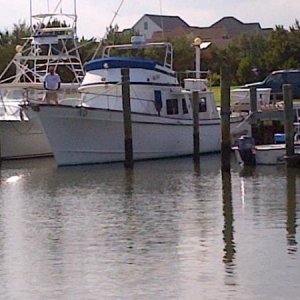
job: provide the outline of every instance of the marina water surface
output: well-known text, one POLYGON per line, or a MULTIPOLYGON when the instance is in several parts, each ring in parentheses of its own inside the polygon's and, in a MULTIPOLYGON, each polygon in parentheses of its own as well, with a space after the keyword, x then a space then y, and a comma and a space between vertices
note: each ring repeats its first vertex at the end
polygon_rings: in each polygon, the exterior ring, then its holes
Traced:
POLYGON ((0 203, 0 299, 186 299, 295 299, 299 297, 300 283, 299 231, 297 227, 300 203, 300 169, 286 171, 285 166, 256 167, 243 170, 233 162, 231 173, 221 174, 220 155, 201 156, 200 167, 195 167, 191 158, 158 160, 135 163, 133 170, 126 170, 121 163, 58 168, 52 158, 3 162, 1 170, 0 203))

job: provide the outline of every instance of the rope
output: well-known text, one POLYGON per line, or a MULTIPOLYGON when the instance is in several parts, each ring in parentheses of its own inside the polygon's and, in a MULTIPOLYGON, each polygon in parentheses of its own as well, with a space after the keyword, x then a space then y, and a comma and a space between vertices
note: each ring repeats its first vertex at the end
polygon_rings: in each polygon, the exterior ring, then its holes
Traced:
MULTIPOLYGON (((112 25, 120 10, 125 0, 122 0, 119 5, 116 12, 115 12, 113 17, 108 28, 110 28, 112 25)), ((107 35, 107 33, 105 33, 104 37, 101 39, 100 40, 92 58, 92 59, 96 59, 95 58, 100 49, 102 45, 103 40, 104 40, 107 35)))

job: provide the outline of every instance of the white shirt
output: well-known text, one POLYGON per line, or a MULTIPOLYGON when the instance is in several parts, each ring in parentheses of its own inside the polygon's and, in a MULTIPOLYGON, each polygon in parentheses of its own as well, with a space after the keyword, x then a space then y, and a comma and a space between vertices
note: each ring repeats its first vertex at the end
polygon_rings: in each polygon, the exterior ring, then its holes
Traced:
POLYGON ((56 73, 53 74, 49 73, 45 76, 44 80, 46 88, 50 90, 57 90, 60 82, 61 82, 60 76, 56 73))

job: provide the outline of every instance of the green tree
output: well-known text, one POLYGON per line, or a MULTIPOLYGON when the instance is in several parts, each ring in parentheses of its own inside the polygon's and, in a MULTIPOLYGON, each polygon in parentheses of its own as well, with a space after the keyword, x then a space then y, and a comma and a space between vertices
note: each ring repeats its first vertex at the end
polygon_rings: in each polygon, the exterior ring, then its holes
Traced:
MULTIPOLYGON (((17 45, 21 44, 25 43, 24 42, 23 38, 29 35, 30 30, 29 26, 27 26, 25 22, 19 22, 18 24, 14 24, 13 27, 12 31, 5 30, 5 31, 0 32, 0 75, 13 57, 15 55, 16 51, 15 49, 17 45)), ((9 73, 6 75, 9 76, 13 74, 9 73)))

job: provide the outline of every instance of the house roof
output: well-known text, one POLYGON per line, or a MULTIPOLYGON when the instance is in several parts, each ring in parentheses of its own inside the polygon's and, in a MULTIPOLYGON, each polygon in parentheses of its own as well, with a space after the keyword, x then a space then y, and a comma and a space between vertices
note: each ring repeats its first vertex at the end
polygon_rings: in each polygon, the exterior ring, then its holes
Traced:
POLYGON ((232 40, 234 38, 242 34, 260 34, 267 35, 274 30, 271 28, 262 28, 258 22, 248 23, 244 23, 232 16, 227 16, 222 18, 210 26, 206 27, 202 27, 190 26, 178 16, 155 15, 149 14, 145 14, 136 24, 143 18, 146 17, 150 18, 163 32, 155 32, 151 38, 151 40, 155 40, 160 38, 164 36, 177 36, 187 34, 191 34, 194 36, 199 36, 204 40, 213 42, 217 46, 222 48, 229 44, 232 40))
MULTIPOLYGON (((177 16, 157 15, 149 14, 145 14, 142 18, 146 16, 147 17, 151 19, 155 24, 164 30, 171 30, 177 27, 182 27, 189 28, 190 26, 183 20, 179 17, 177 16)), ((134 27, 141 19, 133 26, 134 27)))
POLYGON ((258 22, 248 23, 244 23, 234 17, 230 16, 228 16, 222 18, 218 21, 212 24, 211 26, 202 28, 212 29, 215 28, 223 28, 227 35, 230 36, 234 36, 238 35, 242 33, 251 33, 264 31, 269 30, 273 30, 270 28, 261 28, 260 24, 258 22))
POLYGON ((256 27, 261 28, 260 24, 257 22, 248 23, 244 23, 232 16, 227 16, 225 17, 224 17, 219 20, 211 25, 210 27, 217 27, 222 26, 227 27, 238 26, 242 26, 247 25, 245 26, 256 27))
POLYGON ((233 38, 238 36, 242 34, 268 34, 274 29, 270 28, 261 28, 260 23, 244 23, 233 17, 227 16, 214 23, 208 27, 192 27, 192 31, 194 35, 197 35, 206 40, 211 41, 219 47, 223 48, 224 46, 228 45, 233 38))

